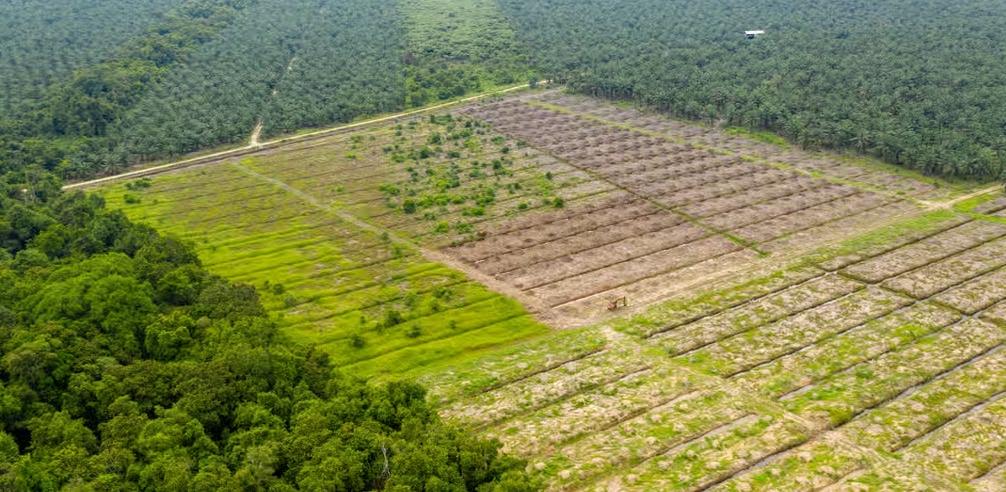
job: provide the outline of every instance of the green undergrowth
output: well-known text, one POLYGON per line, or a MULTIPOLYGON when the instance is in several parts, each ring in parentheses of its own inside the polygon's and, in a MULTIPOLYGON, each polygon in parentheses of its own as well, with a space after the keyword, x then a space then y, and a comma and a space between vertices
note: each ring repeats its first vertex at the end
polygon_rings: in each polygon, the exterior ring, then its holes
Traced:
POLYGON ((724 129, 726 134, 745 138, 752 140, 777 146, 785 149, 791 146, 789 142, 783 137, 773 132, 753 130, 741 127, 728 127, 724 129))
MULTIPOLYGON (((463 274, 424 259, 414 247, 393 241, 386 235, 359 227, 330 211, 311 206, 296 194, 271 184, 264 186, 252 176, 233 173, 229 165, 189 170, 161 177, 112 185, 101 190, 111 208, 119 209, 139 221, 192 239, 201 259, 210 271, 255 287, 264 306, 281 325, 284 335, 301 344, 318 346, 329 353, 334 364, 357 375, 391 377, 404 373, 420 378, 427 370, 441 370, 455 359, 546 334, 550 330, 530 316, 520 304, 467 279, 463 274), (249 191, 227 192, 238 187, 249 191), (251 198, 266 193, 268 198, 251 198)), ((256 168, 268 170, 267 162, 253 162, 256 168)))
POLYGON ((638 336, 646 336, 681 325, 706 315, 718 312, 757 297, 763 296, 824 273, 818 265, 849 256, 853 257, 850 262, 863 255, 875 254, 909 236, 923 235, 948 227, 948 222, 960 216, 954 210, 939 210, 905 220, 858 236, 836 245, 819 249, 775 270, 740 279, 731 279, 691 295, 677 297, 652 305, 640 313, 626 318, 615 319, 609 323, 615 330, 638 336))
POLYGON ((399 6, 406 34, 407 50, 405 55, 406 77, 406 107, 414 107, 496 87, 529 81, 533 75, 527 54, 494 0, 400 0, 399 6))

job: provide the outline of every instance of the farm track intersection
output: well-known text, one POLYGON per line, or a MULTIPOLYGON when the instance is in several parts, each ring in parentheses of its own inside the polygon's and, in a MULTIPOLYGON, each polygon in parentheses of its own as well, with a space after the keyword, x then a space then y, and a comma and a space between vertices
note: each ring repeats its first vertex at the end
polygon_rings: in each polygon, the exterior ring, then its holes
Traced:
POLYGON ((1006 478, 1006 213, 993 188, 960 189, 806 152, 773 146, 581 96, 535 91, 461 106, 451 112, 456 122, 476 121, 478 145, 445 144, 428 160, 393 162, 397 149, 428 147, 454 130, 416 117, 223 160, 230 165, 201 164, 154 176, 148 189, 104 182, 101 194, 132 217, 194 241, 210 270, 260 286, 265 303, 292 337, 318 344, 348 371, 383 377, 412 377, 426 384, 445 415, 499 439, 553 490, 1002 490, 1006 478), (471 203, 446 202, 404 213, 404 196, 387 191, 394 185, 419 200, 444 192, 475 197, 489 183, 502 187, 475 215, 471 203), (451 168, 455 161, 502 162, 502 170, 476 166, 451 168), (629 308, 608 312, 612 297, 629 299, 629 308), (434 188, 449 173, 459 179, 454 187, 434 188), (265 286, 281 277, 282 289, 265 286), (348 342, 362 335, 360 348, 348 342))

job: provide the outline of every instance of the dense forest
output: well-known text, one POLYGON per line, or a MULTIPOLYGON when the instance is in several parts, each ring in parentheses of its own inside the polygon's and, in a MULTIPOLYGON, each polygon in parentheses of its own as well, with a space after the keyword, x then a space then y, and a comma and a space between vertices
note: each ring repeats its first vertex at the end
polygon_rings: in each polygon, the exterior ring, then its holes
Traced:
POLYGON ((490 88, 547 76, 583 93, 635 101, 682 117, 776 132, 805 147, 851 149, 932 174, 987 179, 1001 178, 1006 158, 1006 75, 1001 66, 1006 44, 1006 4, 985 0, 949 3, 933 0, 843 1, 818 4, 788 0, 745 2, 733 0, 710 5, 682 1, 634 0, 400 0, 396 2, 240 0, 119 0, 88 8, 78 0, 39 3, 26 0, 0 6, 0 85, 0 166, 8 169, 36 163, 70 179, 106 173, 134 163, 247 141, 259 123, 265 137, 431 103, 490 88), (764 29, 766 34, 750 41, 742 33, 749 29, 764 29))
POLYGON ((1002 177, 1006 163, 1006 73, 1000 64, 1006 54, 1006 3, 983 0, 956 2, 909 0, 807 2, 795 0, 700 2, 677 0, 500 0, 501 5, 529 47, 536 63, 575 90, 606 97, 630 99, 682 117, 774 131, 803 146, 855 150, 932 174, 988 179, 1002 177), (748 41, 744 30, 766 30, 764 35, 748 41))
POLYGON ((265 313, 252 286, 231 284, 206 272, 189 246, 105 209, 99 196, 60 192, 58 178, 35 167, 6 174, 0 182, 0 433, 0 488, 7 490, 55 490, 68 487, 84 490, 404 490, 531 490, 521 462, 498 454, 498 442, 479 440, 466 430, 441 422, 426 401, 423 388, 406 382, 372 385, 334 372, 324 353, 285 342, 265 313))
POLYGON ((85 2, 69 0, 42 1, 11 1, 0 3, 0 112, 5 113, 43 96, 46 87, 71 75, 75 69, 86 67, 103 61, 114 53, 119 45, 140 34, 158 19, 160 15, 179 4, 182 0, 110 0, 98 2, 85 2), (128 10, 129 15, 123 15, 123 10, 128 10))
POLYGON ((134 163, 183 154, 218 145, 246 143, 258 125, 264 137, 350 120, 356 117, 416 107, 531 78, 528 61, 508 23, 492 0, 461 2, 422 0, 388 2, 312 0, 293 2, 277 0, 181 0, 152 4, 146 0, 123 0, 70 21, 67 16, 82 8, 79 0, 62 0, 34 18, 22 13, 0 31, 0 46, 11 54, 0 53, 5 72, 15 72, 39 58, 51 69, 22 70, 20 75, 2 75, 0 84, 19 88, 0 103, 12 109, 0 116, 0 166, 7 170, 36 163, 69 180, 108 173, 134 163), (52 36, 21 35, 23 29, 57 26, 52 36), (71 44, 74 30, 82 34, 80 50, 71 44), (98 35, 104 26, 114 26, 106 39, 98 35))

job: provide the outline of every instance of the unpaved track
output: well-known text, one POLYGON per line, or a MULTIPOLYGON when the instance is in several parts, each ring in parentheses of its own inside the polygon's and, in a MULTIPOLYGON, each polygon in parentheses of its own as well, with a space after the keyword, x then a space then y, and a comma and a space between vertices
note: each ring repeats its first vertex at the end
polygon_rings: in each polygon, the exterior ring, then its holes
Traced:
POLYGON ((376 124, 393 121, 487 98, 529 88, 531 84, 523 84, 479 94, 431 106, 366 120, 259 143, 255 145, 251 144, 238 148, 195 157, 100 178, 63 185, 63 190, 80 189, 126 179, 130 179, 155 175, 191 166, 214 163, 228 158, 237 157, 292 144, 324 137, 376 124))

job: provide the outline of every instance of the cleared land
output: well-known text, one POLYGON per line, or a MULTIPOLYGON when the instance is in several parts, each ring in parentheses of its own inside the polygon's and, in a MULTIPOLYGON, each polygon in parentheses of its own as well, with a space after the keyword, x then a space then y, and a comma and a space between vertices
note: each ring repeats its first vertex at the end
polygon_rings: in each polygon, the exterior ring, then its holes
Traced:
POLYGON ((1006 200, 987 195, 966 199, 972 190, 686 124, 611 104, 554 92, 533 92, 433 116, 297 144, 103 189, 109 202, 136 219, 195 241, 211 271, 255 285, 291 337, 318 344, 350 372, 415 377, 428 386, 443 415, 499 439, 552 490, 1003 490, 1006 470, 1006 200), (610 298, 625 296, 630 309, 608 312, 610 298), (539 320, 571 329, 552 331, 539 320))
MULTIPOLYGON (((552 489, 645 490, 871 490, 1000 490, 1004 486, 1006 382, 1006 289, 998 287, 1006 267, 1006 224, 996 217, 938 212, 814 255, 780 270, 659 303, 637 316, 613 321, 585 334, 608 332, 608 344, 596 351, 571 350, 562 358, 557 343, 546 362, 528 354, 523 371, 507 375, 509 381, 459 397, 430 382, 449 402, 444 413, 472 422, 505 442, 510 450, 527 457, 552 489)), ((471 364, 471 373, 450 379, 482 380, 484 362, 471 364)))

